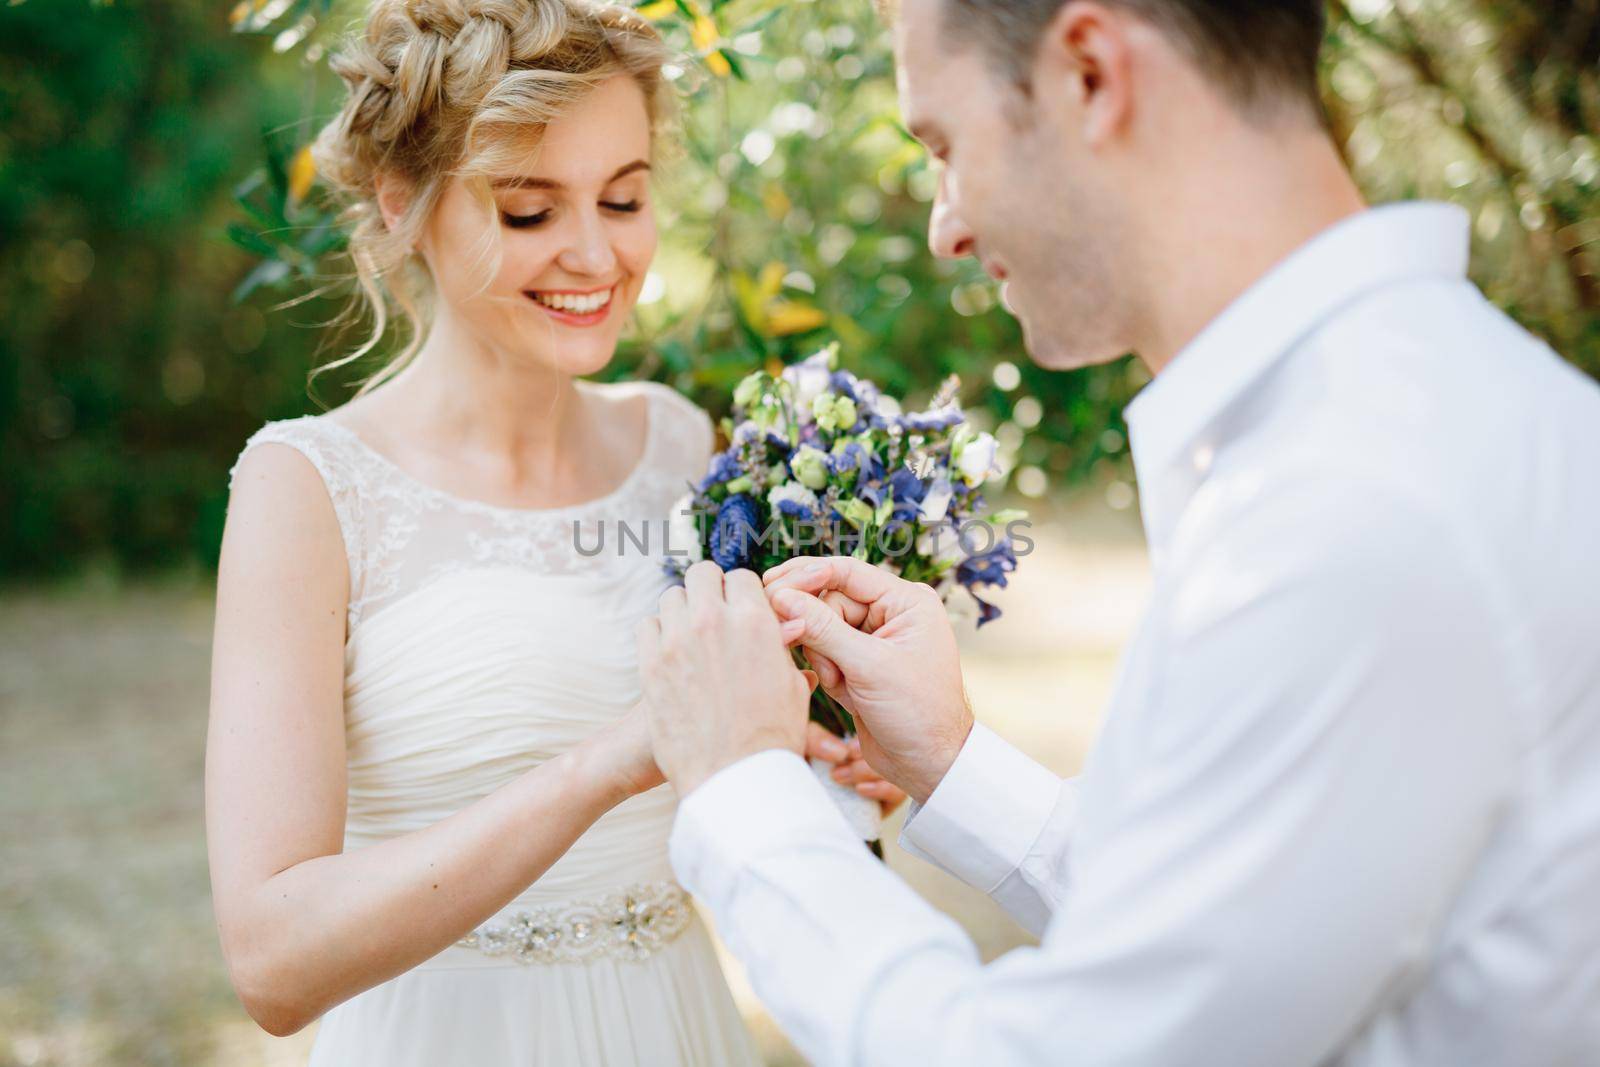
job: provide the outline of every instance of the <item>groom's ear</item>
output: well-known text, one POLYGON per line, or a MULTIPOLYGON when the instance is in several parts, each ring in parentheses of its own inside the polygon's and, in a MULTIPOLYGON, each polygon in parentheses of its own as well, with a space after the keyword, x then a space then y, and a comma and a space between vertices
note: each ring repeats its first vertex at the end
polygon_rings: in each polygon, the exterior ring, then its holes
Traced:
POLYGON ((1033 85, 1037 106, 1060 113, 1049 120, 1072 123, 1091 148, 1101 147, 1125 128, 1131 114, 1134 52, 1140 34, 1150 29, 1127 12, 1088 0, 1069 0, 1055 15, 1047 29, 1035 60, 1033 85))

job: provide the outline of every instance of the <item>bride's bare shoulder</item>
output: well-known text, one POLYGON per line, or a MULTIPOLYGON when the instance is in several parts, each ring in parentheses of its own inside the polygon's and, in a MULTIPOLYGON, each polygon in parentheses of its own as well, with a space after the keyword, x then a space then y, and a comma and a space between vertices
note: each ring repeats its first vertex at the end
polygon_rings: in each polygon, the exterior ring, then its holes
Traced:
POLYGON ((346 536, 356 520, 359 456, 352 451, 351 431, 326 413, 268 421, 245 441, 228 475, 228 501, 224 532, 224 552, 231 543, 252 557, 267 551, 297 553, 343 562, 346 536))
POLYGON ((713 423, 709 414, 686 395, 669 385, 651 380, 638 380, 624 384, 645 395, 655 411, 659 412, 667 435, 689 450, 709 452, 714 435, 713 423))
POLYGON ((309 443, 304 427, 274 430, 271 422, 245 447, 230 473, 230 485, 219 564, 219 580, 231 585, 241 580, 254 589, 264 581, 293 579, 326 589, 335 601, 342 593, 347 577, 342 521, 329 478, 318 463, 316 445, 309 443))

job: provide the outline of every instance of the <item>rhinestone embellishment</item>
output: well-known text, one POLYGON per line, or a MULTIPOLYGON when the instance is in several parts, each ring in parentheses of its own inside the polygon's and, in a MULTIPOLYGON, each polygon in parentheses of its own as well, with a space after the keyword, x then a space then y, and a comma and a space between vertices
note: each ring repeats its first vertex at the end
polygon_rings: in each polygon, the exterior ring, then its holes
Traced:
POLYGON ((456 942, 460 946, 478 949, 491 956, 509 955, 524 964, 578 962, 604 956, 633 960, 644 960, 688 928, 693 914, 688 894, 673 881, 632 885, 593 900, 519 910, 506 921, 481 927, 456 942))

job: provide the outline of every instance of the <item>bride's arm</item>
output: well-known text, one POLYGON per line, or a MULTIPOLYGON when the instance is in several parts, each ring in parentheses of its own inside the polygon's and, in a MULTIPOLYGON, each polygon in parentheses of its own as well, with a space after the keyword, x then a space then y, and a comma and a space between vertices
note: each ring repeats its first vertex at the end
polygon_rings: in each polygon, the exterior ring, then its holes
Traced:
POLYGON ((338 522, 318 475, 306 459, 285 446, 250 449, 234 481, 219 567, 206 768, 206 820, 213 895, 222 948, 234 987, 248 1012, 265 1030, 280 1036, 298 1031, 331 1007, 436 955, 501 908, 543 873, 600 815, 631 794, 658 783, 642 722, 632 718, 432 826, 367 848, 341 854, 347 800, 342 702, 347 568, 338 522))

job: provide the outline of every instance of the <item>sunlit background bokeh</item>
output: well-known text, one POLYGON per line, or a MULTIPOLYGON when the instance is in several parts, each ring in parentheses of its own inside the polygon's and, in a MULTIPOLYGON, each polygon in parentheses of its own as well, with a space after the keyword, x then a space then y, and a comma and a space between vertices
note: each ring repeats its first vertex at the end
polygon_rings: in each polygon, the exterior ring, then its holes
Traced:
MULTIPOLYGON (((200 801, 213 568, 226 505, 226 473, 244 439, 263 422, 337 405, 372 362, 307 379, 363 336, 325 327, 348 303, 339 235, 303 148, 338 100, 326 55, 363 9, 356 0, 13 0, 0 8, 0 837, 0 1064, 298 1064, 312 1033, 272 1040, 246 1018, 228 990, 211 922, 200 801)), ((1147 581, 1121 407, 1147 380, 1136 360, 1065 375, 1038 371, 980 271, 930 258, 923 235, 936 175, 898 124, 887 35, 867 0, 658 0, 641 7, 682 54, 671 73, 684 98, 679 148, 661 170, 663 246, 633 332, 607 377, 657 377, 719 411, 738 377, 840 339, 843 365, 917 401, 954 371, 973 417, 1000 439, 1003 470, 990 489, 1033 511, 1039 540, 1001 600, 1007 618, 965 641, 966 669, 980 716, 1062 772, 1073 770, 1089 741, 1147 581)), ((1600 373, 1600 0, 1350 0, 1332 3, 1323 79, 1333 130, 1371 199, 1446 198, 1474 213, 1473 275, 1491 297, 1590 374, 1600 373)), ((1023 938, 987 901, 891 850, 890 862, 966 925, 990 956, 1023 938)), ((794 1060, 734 970, 742 1001, 774 1063, 794 1060)), ((1483 433, 1506 432, 1485 410, 1483 433)))

